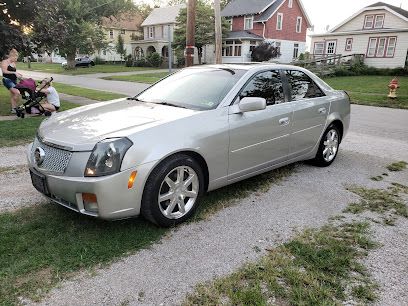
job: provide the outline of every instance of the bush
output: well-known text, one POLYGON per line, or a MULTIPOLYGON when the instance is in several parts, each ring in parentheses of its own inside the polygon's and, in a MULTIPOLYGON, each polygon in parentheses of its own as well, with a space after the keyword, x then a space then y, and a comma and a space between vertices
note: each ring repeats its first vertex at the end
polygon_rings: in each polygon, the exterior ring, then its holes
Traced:
POLYGON ((134 64, 133 59, 131 55, 127 55, 125 58, 125 65, 126 67, 130 67, 134 66, 134 64))
POLYGON ((161 56, 156 52, 153 52, 153 53, 146 57, 146 62, 152 67, 160 67, 162 64, 163 60, 161 56))
POLYGON ((408 75, 408 68, 396 68, 392 69, 386 68, 380 68, 370 67, 360 62, 356 62, 349 67, 351 68, 342 67, 336 68, 334 72, 334 76, 348 76, 371 75, 375 75, 396 76, 404 76, 408 75))

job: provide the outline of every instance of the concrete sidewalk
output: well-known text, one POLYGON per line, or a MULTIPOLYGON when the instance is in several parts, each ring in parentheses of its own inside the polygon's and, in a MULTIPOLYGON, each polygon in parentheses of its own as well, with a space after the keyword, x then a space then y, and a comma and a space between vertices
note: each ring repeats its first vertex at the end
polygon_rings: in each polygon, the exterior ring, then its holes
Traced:
MULTIPOLYGON (((123 94, 129 96, 134 96, 150 86, 149 84, 138 83, 122 81, 105 80, 95 77, 95 75, 87 75, 73 76, 54 74, 54 75, 47 73, 21 70, 19 71, 25 78, 42 79, 48 77, 53 77, 55 82, 63 83, 70 85, 79 86, 85 88, 110 92, 113 93, 123 94)), ((103 74, 103 76, 117 75, 119 74, 103 74)), ((154 72, 161 72, 158 70, 154 72)))

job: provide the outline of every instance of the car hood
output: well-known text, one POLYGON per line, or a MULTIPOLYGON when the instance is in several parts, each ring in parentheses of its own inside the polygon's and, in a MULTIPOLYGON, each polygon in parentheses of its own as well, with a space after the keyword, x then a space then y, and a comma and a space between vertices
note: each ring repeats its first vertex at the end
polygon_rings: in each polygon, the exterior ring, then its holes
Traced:
POLYGON ((167 122, 190 116, 198 111, 151 103, 139 102, 133 100, 121 99, 80 107, 52 115, 49 119, 44 120, 37 133, 44 142, 60 146, 72 151, 87 151, 92 150, 95 144, 103 139, 115 137, 127 137, 139 131, 167 122))

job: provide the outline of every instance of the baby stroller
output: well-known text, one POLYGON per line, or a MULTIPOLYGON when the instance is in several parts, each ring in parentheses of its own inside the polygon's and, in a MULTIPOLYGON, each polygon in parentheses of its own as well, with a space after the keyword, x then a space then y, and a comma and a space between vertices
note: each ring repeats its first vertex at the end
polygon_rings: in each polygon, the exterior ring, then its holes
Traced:
POLYGON ((49 81, 42 86, 39 90, 36 90, 36 82, 32 79, 25 79, 20 82, 14 87, 19 90, 21 95, 24 100, 27 100, 23 104, 16 108, 16 115, 21 118, 24 118, 26 113, 29 114, 43 114, 46 116, 51 116, 51 112, 47 111, 42 107, 40 103, 47 95, 41 92, 42 88, 43 89, 53 81, 52 76, 49 81))

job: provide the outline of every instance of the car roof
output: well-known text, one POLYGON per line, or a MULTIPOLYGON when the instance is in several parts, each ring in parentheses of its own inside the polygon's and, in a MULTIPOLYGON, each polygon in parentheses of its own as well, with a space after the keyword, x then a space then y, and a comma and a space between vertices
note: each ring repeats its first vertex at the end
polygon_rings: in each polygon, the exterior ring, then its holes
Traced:
POLYGON ((246 71, 252 70, 269 69, 273 68, 274 69, 292 69, 303 70, 302 68, 298 66, 290 65, 275 63, 265 63, 247 62, 247 63, 225 64, 216 64, 210 65, 194 66, 189 68, 212 68, 240 70, 248 70, 246 71))

